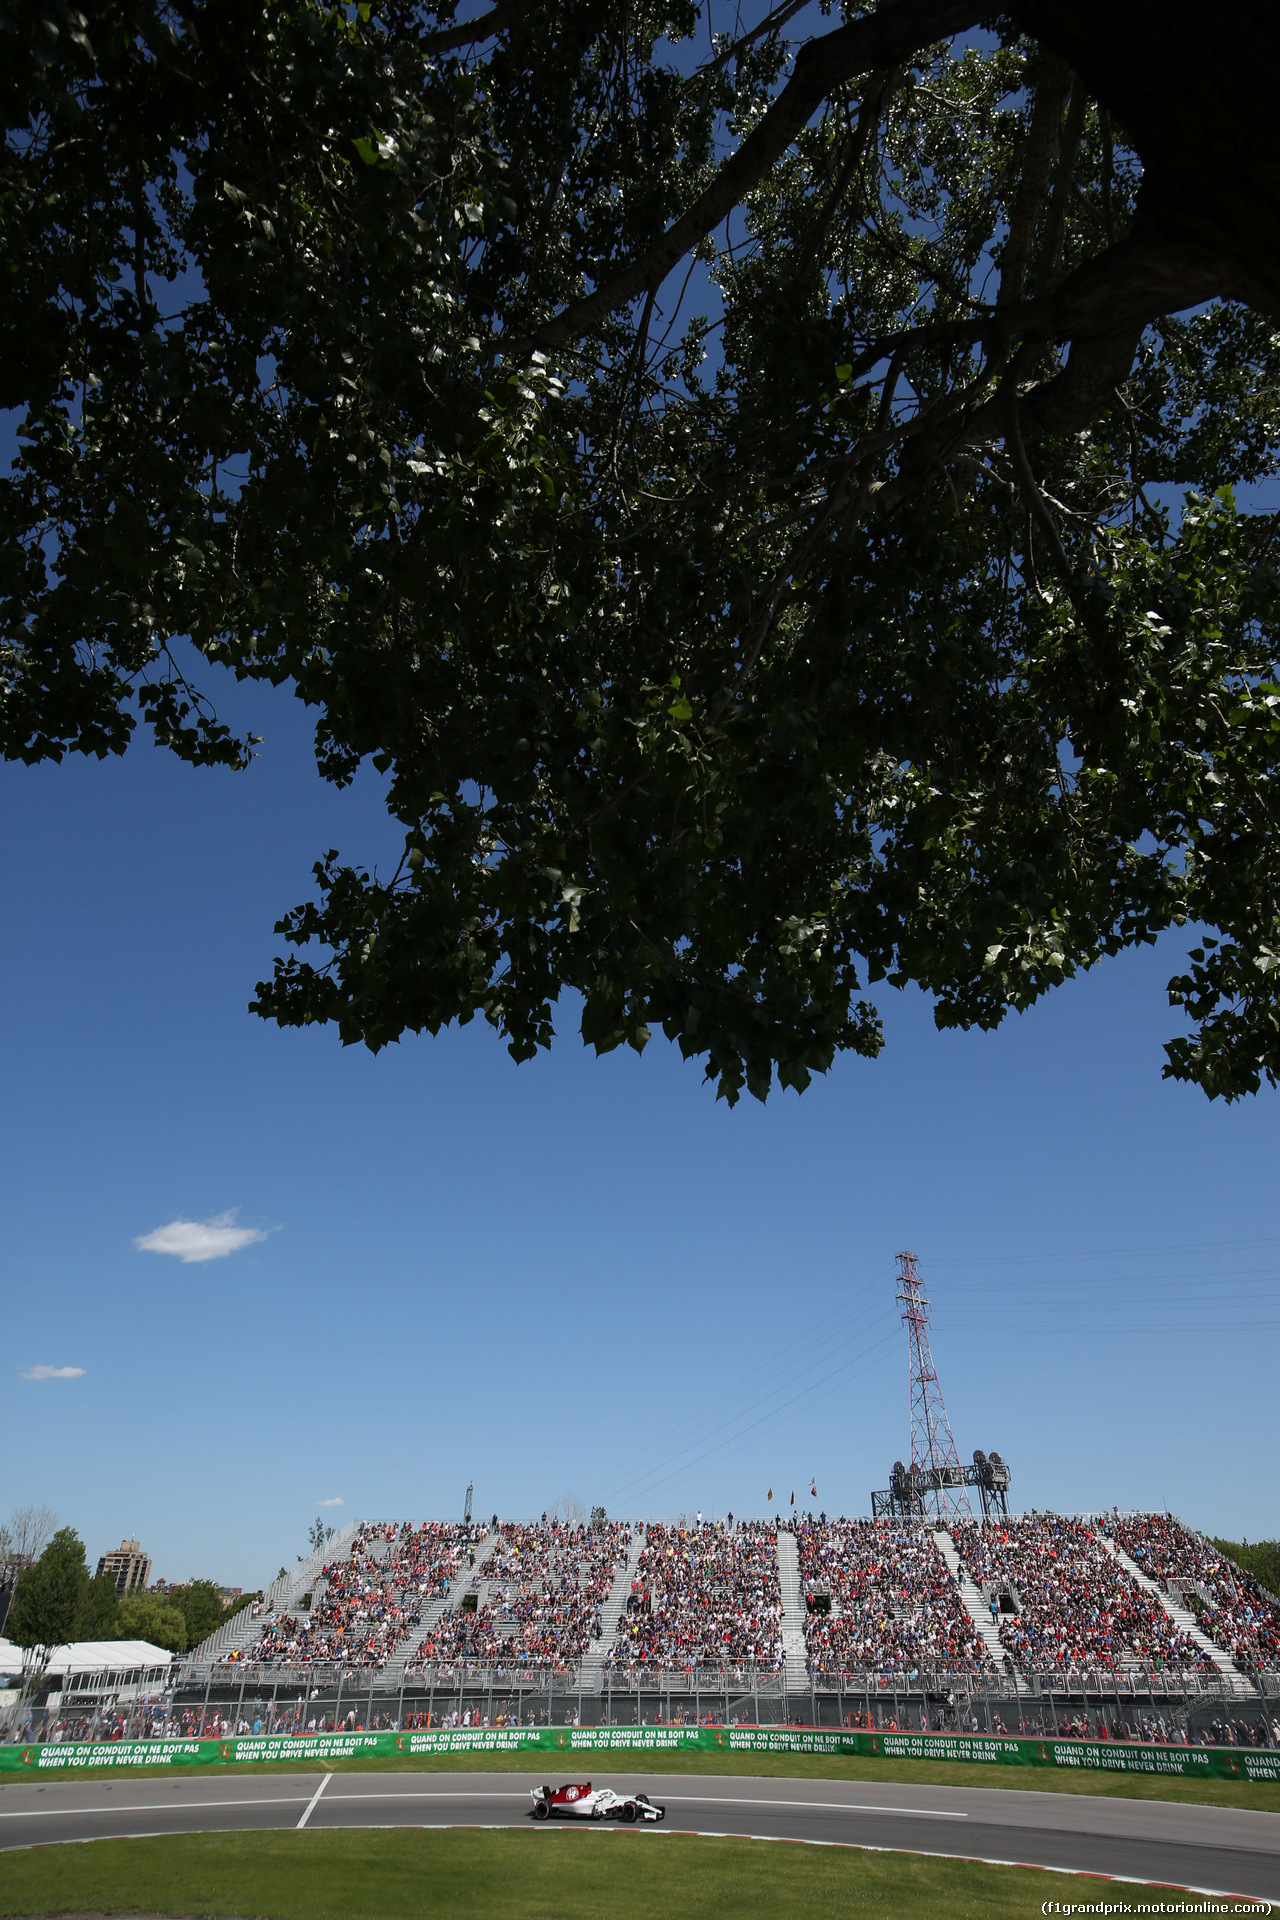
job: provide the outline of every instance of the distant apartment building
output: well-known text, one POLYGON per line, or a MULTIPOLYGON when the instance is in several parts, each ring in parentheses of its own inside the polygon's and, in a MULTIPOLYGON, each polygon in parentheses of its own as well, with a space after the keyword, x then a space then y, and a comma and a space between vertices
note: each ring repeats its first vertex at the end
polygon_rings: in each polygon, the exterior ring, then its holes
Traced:
POLYGON ((119 1549, 104 1554, 98 1562, 97 1575, 110 1574, 114 1579, 117 1595, 122 1598, 133 1592, 145 1590, 150 1576, 151 1564, 150 1558, 142 1553, 138 1540, 123 1540, 119 1549))

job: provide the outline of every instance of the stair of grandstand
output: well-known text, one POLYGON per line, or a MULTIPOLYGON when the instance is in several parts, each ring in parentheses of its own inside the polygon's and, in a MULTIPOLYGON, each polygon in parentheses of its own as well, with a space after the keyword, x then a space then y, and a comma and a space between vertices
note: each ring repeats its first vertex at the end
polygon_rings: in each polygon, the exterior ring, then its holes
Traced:
POLYGON ((966 1570, 964 1577, 960 1576, 961 1558, 952 1536, 946 1530, 936 1530, 934 1539, 958 1586, 962 1603, 993 1661, 999 1666, 1004 1662, 1005 1650, 1000 1640, 998 1630, 979 1590, 966 1570))
POLYGON ((794 1534, 788 1530, 780 1530, 777 1537, 778 1574, 783 1608, 782 1638, 787 1690, 800 1690, 808 1687, 805 1633, 805 1609, 801 1584, 798 1547, 794 1534))
POLYGON ((1254 1690, 1229 1656, 1203 1633, 1191 1612, 1177 1603, 1140 1569, 1137 1564, 1118 1543, 1102 1533, 1098 1533, 1103 1545, 1141 1587, 1150 1593, 1179 1628, 1195 1641, 1209 1657, 1223 1679, 1224 1690, 1231 1695, 1252 1695, 1254 1690))
POLYGON ((386 1670, 388 1677, 402 1675, 416 1653, 444 1615, 458 1607, 467 1592, 477 1592, 479 1604, 483 1604, 483 1569, 502 1537, 495 1531, 476 1544, 474 1566, 464 1568, 445 1594, 424 1610, 421 1625, 406 1636, 389 1659, 386 1670))
POLYGON ((613 1644, 644 1546, 644 1523, 637 1523, 626 1560, 620 1565, 608 1598, 601 1610, 601 1628, 599 1638, 592 1641, 581 1662, 580 1671, 580 1688, 587 1693, 600 1688, 606 1654, 613 1644))
POLYGON ((187 1655, 184 1662, 184 1671, 202 1669, 254 1645, 262 1635, 264 1619, 273 1611, 286 1611, 296 1607, 306 1593, 313 1590, 322 1568, 339 1556, 358 1534, 364 1522, 353 1519, 290 1570, 279 1576, 264 1593, 260 1604, 244 1607, 187 1655))

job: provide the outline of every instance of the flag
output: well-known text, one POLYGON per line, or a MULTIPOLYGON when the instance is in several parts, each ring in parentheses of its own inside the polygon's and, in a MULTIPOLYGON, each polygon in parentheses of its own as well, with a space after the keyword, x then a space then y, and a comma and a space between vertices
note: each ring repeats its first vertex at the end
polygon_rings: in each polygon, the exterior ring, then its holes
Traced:
POLYGON ((769 1488, 767 1497, 770 1504, 773 1499, 773 1491, 772 1487, 769 1488))
POLYGON ((811 1485, 811 1496, 816 1498, 816 1482, 811 1485))
POLYGON ((792 1490, 790 1498, 790 1503, 793 1507, 795 1503, 795 1497, 794 1490, 792 1490))

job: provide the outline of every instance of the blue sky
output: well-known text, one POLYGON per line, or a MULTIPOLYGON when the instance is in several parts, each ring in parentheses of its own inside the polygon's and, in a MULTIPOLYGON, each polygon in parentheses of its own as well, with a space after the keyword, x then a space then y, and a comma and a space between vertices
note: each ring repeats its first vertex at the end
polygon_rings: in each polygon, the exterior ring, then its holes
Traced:
POLYGON ((962 1457, 994 1446, 1011 1462, 1018 1507, 1171 1506, 1197 1525, 1255 1539, 1280 1532, 1272 1463, 1280 1258, 1274 1094, 1229 1109, 1160 1079, 1160 1043, 1174 1028, 1162 991, 1177 947, 1108 964, 994 1036, 937 1034, 922 998, 883 991, 889 1045, 879 1062, 846 1061, 809 1092, 726 1109, 666 1044, 599 1062, 579 1044, 571 1010, 557 1051, 520 1068, 482 1025, 370 1056, 325 1032, 279 1033, 245 1011, 279 944, 272 920, 308 892, 310 862, 329 845, 369 858, 392 843, 372 780, 338 795, 314 775, 306 716, 286 695, 231 689, 225 715, 267 736, 250 773, 195 772, 142 745, 119 763, 0 769, 0 878, 5 902, 3 1357, 6 1438, 0 1506, 42 1500, 80 1530, 93 1557, 126 1535, 141 1538, 159 1575, 257 1585, 298 1552, 313 1517, 456 1515, 473 1477, 477 1512, 537 1513, 569 1491, 614 1513, 759 1512, 816 1482, 825 1509, 860 1513, 908 1444, 906 1343, 893 1301, 894 1252, 915 1249, 934 1303, 934 1349, 962 1457), (223 1258, 192 1264, 134 1244, 170 1222, 227 1216, 265 1236, 223 1258), (74 1379, 26 1379, 36 1366, 83 1368, 74 1379))

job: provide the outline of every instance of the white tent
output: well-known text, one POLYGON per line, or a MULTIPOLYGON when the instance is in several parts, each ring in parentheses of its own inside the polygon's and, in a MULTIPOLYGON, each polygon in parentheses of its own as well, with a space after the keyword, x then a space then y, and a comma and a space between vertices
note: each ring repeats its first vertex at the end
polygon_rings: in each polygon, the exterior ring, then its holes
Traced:
MULTIPOLYGON (((141 1687, 148 1690, 166 1684, 175 1655, 144 1640, 84 1641, 54 1648, 41 1687, 52 1692, 99 1692, 141 1687)), ((19 1684, 24 1650, 0 1637, 0 1686, 14 1687, 19 1684)))

